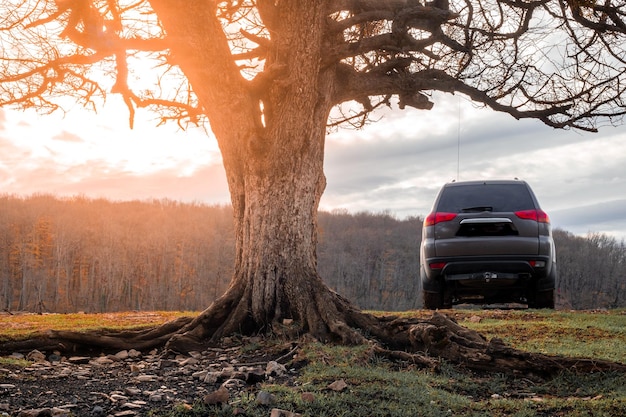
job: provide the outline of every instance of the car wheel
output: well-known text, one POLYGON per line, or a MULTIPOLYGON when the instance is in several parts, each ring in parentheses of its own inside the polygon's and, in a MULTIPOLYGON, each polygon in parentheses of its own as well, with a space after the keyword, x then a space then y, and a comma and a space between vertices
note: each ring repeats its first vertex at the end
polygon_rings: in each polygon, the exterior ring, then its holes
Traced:
POLYGON ((423 296, 424 308, 427 309, 434 310, 443 308, 443 294, 439 292, 431 292, 423 291, 423 296))
POLYGON ((537 291, 535 295, 535 301, 532 306, 533 308, 546 309, 554 309, 555 305, 554 294, 554 290, 548 290, 546 291, 537 291))

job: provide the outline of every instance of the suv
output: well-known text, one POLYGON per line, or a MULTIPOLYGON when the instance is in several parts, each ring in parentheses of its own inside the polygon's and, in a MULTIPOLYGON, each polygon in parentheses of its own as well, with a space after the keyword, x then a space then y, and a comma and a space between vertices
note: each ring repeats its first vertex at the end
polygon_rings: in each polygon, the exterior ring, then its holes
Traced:
POLYGON ((424 302, 424 307, 430 309, 451 308, 453 304, 467 303, 480 304, 505 303, 523 303, 532 308, 554 308, 554 291, 557 274, 555 249, 548 215, 541 209, 533 192, 526 182, 517 180, 452 182, 444 185, 437 196, 432 211, 424 220, 420 255, 420 271, 424 302))

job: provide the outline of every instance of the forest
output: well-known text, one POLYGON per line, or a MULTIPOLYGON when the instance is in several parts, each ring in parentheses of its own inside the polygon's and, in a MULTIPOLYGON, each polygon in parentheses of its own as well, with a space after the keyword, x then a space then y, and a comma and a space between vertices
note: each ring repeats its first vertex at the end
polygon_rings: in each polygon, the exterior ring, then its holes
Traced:
MULTIPOLYGON (((180 202, 169 200, 135 201, 113 201, 79 196, 64 198, 45 194, 26 197, 0 194, 0 306, 6 311, 56 312, 95 312, 141 310, 167 310, 198 311, 205 308, 228 288, 234 264, 234 233, 231 206, 180 202)), ((339 210, 319 213, 318 269, 327 285, 363 309, 397 311, 421 308, 421 290, 419 282, 419 247, 422 219, 418 217, 398 219, 390 213, 351 213, 339 210)), ((626 247, 624 242, 603 234, 591 234, 581 237, 557 228, 554 233, 557 249, 559 276, 556 298, 557 308, 566 309, 618 308, 626 306, 626 247)))

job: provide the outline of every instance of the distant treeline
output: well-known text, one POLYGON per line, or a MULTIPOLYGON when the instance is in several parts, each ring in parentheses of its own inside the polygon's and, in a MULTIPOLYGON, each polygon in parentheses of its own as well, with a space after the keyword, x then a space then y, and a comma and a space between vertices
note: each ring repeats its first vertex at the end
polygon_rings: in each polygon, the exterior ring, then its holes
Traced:
MULTIPOLYGON (((8 311, 91 312, 134 310, 202 310, 227 289, 230 281, 234 260, 234 235, 231 207, 161 200, 121 202, 80 197, 60 198, 49 195, 36 195, 25 198, 0 194, 0 306, 8 311)), ((318 266, 320 274, 329 286, 362 308, 391 311, 421 308, 419 278, 419 247, 422 219, 416 217, 400 220, 388 213, 350 213, 343 211, 319 212, 318 266)), ((626 249, 623 242, 602 234, 579 237, 562 230, 555 230, 560 277, 556 305, 574 309, 626 307, 626 249)))

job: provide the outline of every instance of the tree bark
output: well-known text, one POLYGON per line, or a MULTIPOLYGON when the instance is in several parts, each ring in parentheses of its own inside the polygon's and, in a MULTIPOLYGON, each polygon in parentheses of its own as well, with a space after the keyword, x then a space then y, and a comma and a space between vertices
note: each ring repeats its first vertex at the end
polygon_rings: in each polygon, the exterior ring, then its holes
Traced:
POLYGON ((152 0, 152 4, 162 21, 169 38, 176 40, 171 45, 172 56, 189 79, 207 114, 221 150, 233 205, 236 240, 236 254, 233 280, 227 292, 169 342, 170 349, 188 350, 197 344, 236 331, 277 331, 284 319, 292 319, 299 324, 295 332, 308 332, 321 339, 362 340, 361 336, 347 324, 346 311, 357 311, 349 303, 327 288, 318 274, 316 257, 318 204, 325 186, 323 167, 325 128, 332 102, 335 79, 333 68, 322 68, 323 31, 327 16, 325 2, 289 2, 277 7, 266 5, 267 25, 272 37, 263 72, 253 81, 244 80, 234 65, 223 30, 213 11, 203 2, 201 6, 187 5, 181 9, 179 2, 170 0, 152 0), (199 33, 206 42, 198 42, 199 33), (211 82, 217 77, 221 82, 211 82))

